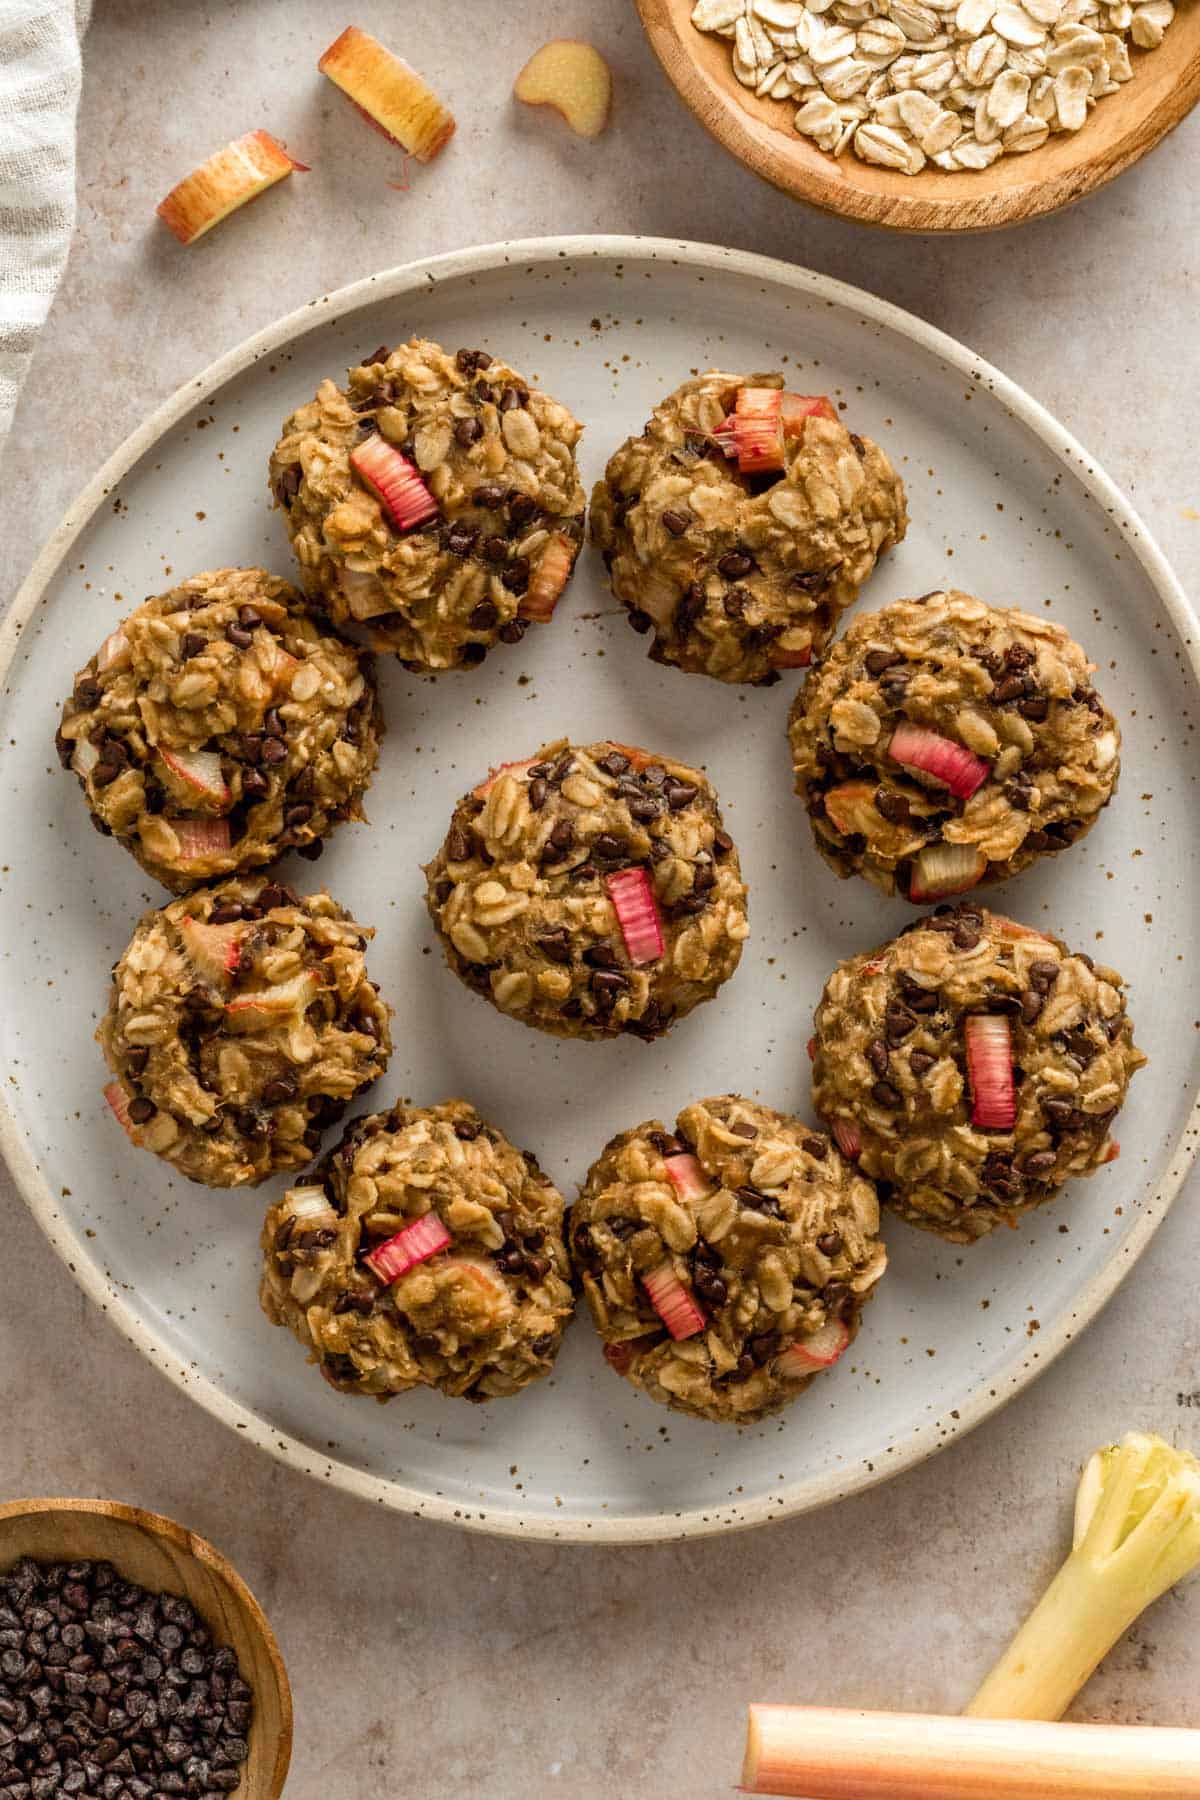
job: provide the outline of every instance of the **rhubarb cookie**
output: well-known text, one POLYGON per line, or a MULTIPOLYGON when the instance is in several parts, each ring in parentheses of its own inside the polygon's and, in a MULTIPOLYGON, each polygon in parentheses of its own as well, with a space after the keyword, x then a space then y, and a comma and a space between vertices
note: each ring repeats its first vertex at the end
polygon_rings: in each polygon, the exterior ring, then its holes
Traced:
POLYGON ((922 902, 964 892, 980 883, 1003 880, 1086 835, 1113 794, 1119 773, 1120 729, 1090 681, 1095 666, 1059 625, 1015 610, 994 609, 964 593, 950 590, 896 603, 853 622, 797 696, 789 723, 796 789, 807 804, 819 851, 840 875, 861 874, 882 890, 922 902))
POLYGON ((823 1134, 784 1114, 733 1094, 691 1104, 680 1113, 673 1133, 656 1120, 617 1135, 592 1166, 569 1220, 573 1260, 611 1367, 659 1402, 706 1419, 746 1423, 760 1418, 798 1397, 817 1373, 839 1360, 857 1332, 862 1309, 887 1266, 875 1189, 823 1134))
POLYGON ((564 1200, 536 1163, 461 1099, 425 1109, 405 1106, 354 1121, 304 1184, 290 1191, 268 1211, 263 1234, 264 1270, 259 1297, 270 1320, 293 1331, 333 1388, 382 1400, 421 1386, 477 1401, 512 1395, 550 1372, 574 1305, 563 1233, 564 1200))
POLYGON ((61 761, 79 777, 96 829, 123 842, 146 871, 176 893, 226 874, 262 867, 293 847, 313 859, 320 854, 324 835, 343 820, 362 817, 361 799, 374 771, 383 724, 368 655, 332 634, 309 613, 295 588, 255 567, 205 572, 146 602, 114 632, 77 676, 55 740, 61 761))
POLYGON ((729 682, 770 683, 781 669, 805 666, 821 650, 842 610, 851 604, 883 553, 903 538, 908 523, 903 485, 880 446, 845 429, 828 399, 784 393, 780 374, 740 376, 713 370, 682 385, 655 409, 641 436, 627 440, 612 456, 592 496, 591 533, 608 566, 612 588, 638 631, 652 633, 652 658, 729 682))
POLYGON ((390 1054, 389 1011, 367 975, 363 952, 373 932, 357 923, 324 892, 298 898, 290 889, 258 878, 236 878, 145 913, 113 973, 110 1001, 97 1035, 114 1078, 104 1094, 133 1144, 152 1150, 190 1179, 214 1187, 252 1186, 278 1172, 300 1168, 312 1160, 324 1128, 341 1117, 347 1103, 382 1074, 390 1054))
POLYGON ((395 350, 382 349, 349 371, 345 388, 325 379, 315 398, 288 418, 271 458, 270 481, 299 563, 305 588, 335 622, 360 624, 374 647, 396 654, 410 671, 423 672, 478 665, 495 643, 517 644, 530 623, 548 621, 570 576, 582 541, 586 497, 576 468, 575 447, 583 429, 563 405, 535 388, 505 362, 477 349, 449 354, 435 343, 415 338, 395 350))
POLYGON ((650 1041, 714 993, 736 968, 747 931, 746 892, 733 842, 723 829, 715 792, 703 774, 681 763, 611 741, 579 747, 560 741, 546 745, 529 761, 503 765, 457 804, 444 845, 427 868, 427 903, 450 966, 465 983, 515 1019, 560 1036, 599 1038, 629 1033, 650 1041))
POLYGON ((843 1150, 879 1186, 880 1198, 904 1219, 957 1243, 970 1242, 1052 1198, 1071 1176, 1088 1174, 1119 1153, 1109 1129, 1125 1098, 1131 1076, 1147 1059, 1134 1045, 1122 977, 1054 939, 964 902, 927 917, 878 950, 851 958, 831 975, 818 1008, 812 1045, 814 1106, 843 1150))

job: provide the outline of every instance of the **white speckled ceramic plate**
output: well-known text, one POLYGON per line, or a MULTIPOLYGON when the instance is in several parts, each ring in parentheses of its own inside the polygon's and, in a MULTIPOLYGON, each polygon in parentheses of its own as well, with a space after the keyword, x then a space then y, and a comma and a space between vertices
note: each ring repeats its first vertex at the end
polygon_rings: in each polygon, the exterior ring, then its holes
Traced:
MULTIPOLYGON (((312 304, 218 362, 149 420, 84 492, 37 564, 6 625, 0 809, 0 1041, 5 1077, 4 1147, 34 1214, 81 1284, 139 1349, 212 1412, 287 1463, 385 1505, 490 1532, 627 1542, 720 1531, 798 1512, 885 1478, 938 1448, 1009 1399, 1081 1330, 1132 1265, 1179 1185, 1195 1147, 1197 968, 1179 928, 1200 876, 1194 745, 1179 725, 1196 707, 1195 622, 1168 568, 1117 490, 1051 417, 967 350, 878 300, 797 268, 723 249, 650 240, 578 238, 489 247, 381 275, 312 304), (375 1407, 333 1393, 256 1307, 257 1228, 271 1188, 226 1196, 187 1185, 149 1155, 132 1153, 101 1102, 102 1066, 92 1039, 111 964, 154 891, 129 857, 90 829, 75 782, 58 771, 50 739, 73 674, 125 610, 175 577, 223 563, 258 562, 291 573, 283 524, 268 508, 264 464, 281 419, 327 374, 413 332, 501 351, 586 420, 586 477, 690 368, 791 368, 804 388, 844 398, 851 422, 883 441, 908 481, 913 528, 868 587, 867 607, 952 581, 993 601, 1050 609, 1087 645, 1126 733, 1122 791, 1085 844, 1002 890, 1005 909, 1117 964, 1130 980, 1139 1040, 1153 1057, 1120 1122, 1123 1158, 1034 1218, 965 1252, 888 1222, 892 1265, 851 1355, 784 1416, 740 1431, 677 1418, 636 1394, 606 1367, 586 1315, 575 1323, 554 1376, 516 1399, 477 1409, 427 1393, 375 1407)), ((898 930, 910 909, 838 881, 817 857, 791 783, 784 728, 792 687, 732 689, 649 664, 589 552, 555 624, 469 673, 427 682, 383 671, 389 730, 365 825, 338 833, 318 870, 296 862, 287 878, 327 886, 378 933, 369 964, 398 1013, 397 1052, 374 1102, 465 1095, 540 1159, 569 1196, 612 1132, 727 1088, 808 1111, 807 1035, 822 981, 837 960, 898 930), (453 801, 488 768, 560 733, 641 742, 709 768, 750 880, 752 933, 739 973, 719 996, 657 1045, 560 1043, 502 1018, 456 983, 430 938, 418 866, 439 843, 453 801)))

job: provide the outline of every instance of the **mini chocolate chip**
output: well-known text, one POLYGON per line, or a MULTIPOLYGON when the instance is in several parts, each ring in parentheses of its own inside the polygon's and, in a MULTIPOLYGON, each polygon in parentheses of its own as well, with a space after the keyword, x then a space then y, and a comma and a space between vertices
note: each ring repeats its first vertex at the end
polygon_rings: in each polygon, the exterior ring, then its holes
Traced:
POLYGON ((900 652, 878 649, 868 652, 865 658, 865 666, 868 673, 877 678, 891 667, 904 663, 904 657, 900 652))
POLYGON ((237 624, 231 624, 225 628, 225 638, 239 649, 247 649, 252 644, 252 632, 237 624))
POLYGON ((1028 1154, 1023 1158, 1020 1166, 1023 1173, 1034 1176, 1040 1176, 1055 1168, 1057 1160, 1056 1154, 1053 1150, 1045 1149, 1028 1154))
POLYGON ((207 639, 203 634, 196 632, 186 632, 181 640, 181 656, 184 660, 188 660, 200 654, 207 646, 207 639))
POLYGON ((628 845, 611 833, 603 833, 593 840, 590 848, 592 854, 606 861, 617 861, 626 858, 628 854, 628 845))
POLYGON ((468 625, 473 629, 479 630, 490 629, 497 623, 499 616, 498 609, 492 601, 484 600, 475 606, 468 617, 468 625))
POLYGON ((882 1107, 893 1110, 900 1107, 903 1103, 901 1093, 888 1081, 876 1081, 871 1090, 872 1098, 882 1107))
POLYGON ((1047 699, 1037 696, 1023 700, 1019 704, 1017 710, 1026 720, 1036 723, 1044 722, 1048 718, 1049 704, 1047 699))
POLYGON ((492 483, 485 483, 476 487, 470 497, 474 504, 488 510, 496 510, 504 504, 504 491, 499 485, 492 483))
POLYGON ((295 1099, 298 1091, 296 1083, 291 1078, 283 1077, 268 1082, 264 1087, 261 1095, 263 1102, 270 1106, 281 1105, 295 1099))
MULTIPOLYGON (((521 641, 527 628, 527 621, 520 618, 514 618, 501 626, 498 634, 500 641, 507 645, 514 645, 521 641)), ((509 583, 507 574, 504 578, 506 586, 509 583)))
POLYGON ((564 853, 572 848, 575 840, 574 826, 569 819, 561 819, 555 823, 549 835, 549 844, 555 849, 564 853))
POLYGON ((454 439, 459 446, 465 448, 470 446, 482 436, 483 428, 481 422, 475 417, 469 416, 458 419, 454 428, 454 439))
POLYGON ((867 1058, 876 1075, 881 1077, 886 1074, 889 1064, 889 1053, 887 1045, 882 1039, 877 1038, 868 1043, 866 1051, 867 1058))
POLYGON ((758 1135, 758 1129, 748 1121, 735 1121, 728 1126, 731 1133, 747 1141, 754 1141, 758 1135))
POLYGON ((303 802, 285 808, 283 816, 283 822, 286 828, 290 830, 298 828, 308 823, 312 816, 314 809, 310 804, 303 802))
POLYGON ((135 1124, 145 1123, 155 1116, 157 1109, 151 1101, 143 1096, 138 1096, 128 1103, 128 1115, 135 1124))
POLYGON ((645 634, 652 630, 654 622, 651 615, 639 609, 633 608, 628 610, 628 621, 634 630, 640 634, 645 634))
POLYGON ((1009 675, 994 686, 990 698, 994 703, 1001 704, 1023 697, 1026 692, 1026 678, 1022 675, 1009 675))
POLYGON ((286 743, 276 737, 266 737, 261 744, 260 759, 263 764, 270 765, 277 765, 286 761, 288 757, 288 751, 286 743))
POLYGON ((661 521, 665 529, 674 537, 679 537, 687 531, 690 521, 688 514, 674 509, 668 509, 661 514, 661 521))
POLYGON ((836 1232, 828 1232, 817 1237, 817 1248, 825 1255, 832 1258, 838 1255, 843 1246, 842 1236, 836 1232))
POLYGON ((908 800, 902 795, 890 792, 882 787, 874 792, 874 807, 883 818, 893 823, 906 823, 910 817, 910 806, 908 800))
POLYGON ((921 1076, 933 1066, 936 1058, 923 1050, 912 1050, 909 1055, 909 1066, 914 1075, 921 1076))
POLYGON ((524 525, 531 521, 537 509, 536 501, 529 495, 517 489, 511 489, 508 496, 507 507, 510 520, 517 525, 524 525))
POLYGON ((323 841, 319 838, 307 844, 297 847, 296 854, 308 861, 314 861, 319 860, 323 853, 324 849, 323 841))
POLYGON ((736 580, 750 573, 755 565, 752 556, 740 549, 731 549, 723 554, 718 560, 716 566, 719 573, 727 578, 736 580))

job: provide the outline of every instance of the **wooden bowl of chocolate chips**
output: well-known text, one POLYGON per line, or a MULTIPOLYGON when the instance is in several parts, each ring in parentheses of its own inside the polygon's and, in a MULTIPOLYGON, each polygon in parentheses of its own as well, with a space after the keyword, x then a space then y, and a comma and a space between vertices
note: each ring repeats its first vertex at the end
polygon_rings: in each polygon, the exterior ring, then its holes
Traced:
POLYGON ((885 19, 851 0, 843 17, 837 0, 635 0, 645 29, 665 72, 693 114, 728 151, 784 192, 832 213, 871 225, 916 232, 978 231, 1016 224, 1057 211, 1111 181, 1161 141, 1200 98, 1200 7, 1167 0, 1017 0, 899 0, 885 19), (855 133, 833 117, 840 101, 870 109, 869 160, 855 153, 855 133), (796 128, 797 112, 810 101, 809 121, 839 155, 796 128), (885 112, 874 111, 861 84, 880 77, 885 112), (801 12, 801 36, 815 41, 815 52, 788 43, 801 12), (984 94, 981 130, 986 143, 975 140, 974 101, 984 94), (1057 124, 1059 103, 1069 125, 1044 135, 1039 119, 1057 124), (805 82, 797 87, 787 73, 790 58, 805 82), (942 167, 962 153, 966 166, 942 167), (904 167, 906 144, 916 172, 904 167))
POLYGON ((24 1800, 54 1800, 70 1795, 172 1800, 174 1796, 231 1795, 240 1800, 278 1800, 288 1775, 293 1725, 290 1685, 274 1633, 249 1588, 212 1545, 167 1518, 111 1501, 68 1499, 22 1500, 0 1505, 0 1794, 24 1800))

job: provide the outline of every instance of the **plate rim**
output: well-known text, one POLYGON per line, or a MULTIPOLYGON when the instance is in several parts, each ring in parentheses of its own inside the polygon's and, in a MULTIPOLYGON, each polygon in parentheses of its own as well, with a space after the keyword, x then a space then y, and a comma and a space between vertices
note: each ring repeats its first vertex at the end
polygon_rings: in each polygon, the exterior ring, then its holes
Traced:
MULTIPOLYGON (((284 1465, 379 1506, 494 1536, 530 1541, 649 1544, 709 1536, 794 1517, 883 1483, 961 1438, 1031 1384, 1102 1309, 1147 1246, 1200 1153, 1200 1082, 1162 1177, 1114 1253, 1055 1321, 1039 1333, 1036 1351, 1015 1349, 1011 1363, 955 1409, 954 1417, 921 1421, 868 1466, 796 1479, 774 1494, 680 1511, 587 1518, 506 1508, 501 1512, 362 1471, 287 1434, 176 1354, 137 1312, 65 1220, 21 1133, 21 1115, 0 1091, 0 1151, 31 1214, 77 1283, 133 1348, 209 1414, 284 1465)), ((177 388, 120 444, 75 498, 36 558, 0 625, 0 712, 25 629, 42 605, 72 546, 121 478, 209 392, 214 393, 270 353, 381 300, 514 266, 579 262, 667 262, 713 272, 729 271, 833 305, 918 346, 988 391, 1040 441, 1102 508, 1151 583, 1179 639, 1183 659, 1200 687, 1200 621, 1164 555, 1120 487, 1048 410, 970 348, 901 307, 840 280, 772 257, 701 242, 628 234, 579 234, 500 241, 399 264, 314 298, 241 342, 177 388)))

